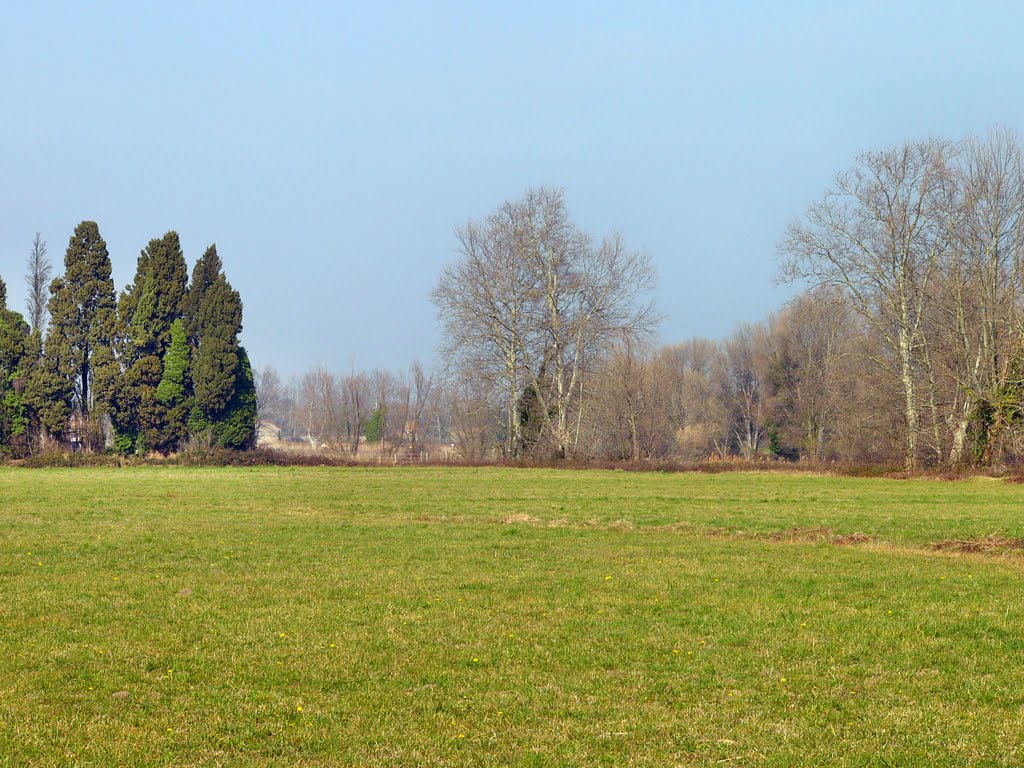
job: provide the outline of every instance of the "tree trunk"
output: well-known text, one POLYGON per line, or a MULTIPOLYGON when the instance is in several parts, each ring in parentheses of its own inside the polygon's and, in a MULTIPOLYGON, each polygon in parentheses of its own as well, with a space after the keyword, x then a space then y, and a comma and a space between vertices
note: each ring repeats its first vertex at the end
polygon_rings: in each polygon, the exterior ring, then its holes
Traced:
POLYGON ((899 334, 899 345, 901 370, 900 375, 901 383, 904 391, 905 405, 906 436, 905 451, 905 467, 908 471, 916 468, 917 460, 917 444, 919 417, 916 400, 911 361, 911 340, 908 331, 901 328, 899 334))

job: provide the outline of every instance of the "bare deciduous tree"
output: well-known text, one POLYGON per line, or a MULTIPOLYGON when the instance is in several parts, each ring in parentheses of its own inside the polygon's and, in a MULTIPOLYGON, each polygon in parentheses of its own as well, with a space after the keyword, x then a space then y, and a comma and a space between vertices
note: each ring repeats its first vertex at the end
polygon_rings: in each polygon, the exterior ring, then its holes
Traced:
POLYGON ((844 396, 842 375, 849 359, 853 334, 847 303, 842 293, 828 287, 815 289, 794 298, 784 310, 771 316, 768 321, 771 354, 768 372, 768 382, 770 386, 772 419, 784 444, 793 447, 802 457, 823 460, 834 451, 832 439, 837 429, 837 418, 844 396))
POLYGON ((471 221, 456 230, 459 247, 457 260, 445 268, 431 295, 444 325, 444 345, 442 351, 451 370, 472 373, 478 380, 487 382, 502 394, 506 412, 506 425, 503 449, 506 456, 515 457, 521 453, 523 442, 517 404, 523 388, 524 372, 523 351, 528 348, 530 335, 529 312, 537 290, 535 277, 527 270, 510 244, 515 224, 503 210, 481 223, 471 221))
POLYGON ((701 459, 713 455, 724 456, 729 452, 732 434, 731 404, 726 397, 723 354, 719 344, 711 340, 696 338, 663 348, 656 359, 664 374, 669 418, 675 433, 677 449, 685 459, 701 459))
POLYGON ((766 419, 767 339, 766 329, 761 324, 753 325, 746 324, 740 327, 725 343, 725 356, 728 384, 736 409, 734 433, 740 453, 744 458, 751 459, 758 454, 766 434, 766 419))
POLYGON ((399 430, 398 438, 400 442, 407 442, 414 447, 418 444, 423 430, 423 419, 432 401, 433 376, 427 373, 419 360, 415 360, 407 372, 396 385, 396 400, 394 408, 396 425, 399 430))
POLYGON ((463 459, 470 461, 482 461, 492 456, 496 445, 496 437, 500 421, 498 417, 500 409, 493 399, 494 390, 488 383, 471 375, 464 378, 456 376, 445 382, 441 396, 447 414, 453 445, 463 459))
POLYGON ((343 415, 344 433, 353 456, 358 455, 363 428, 367 417, 367 405, 370 400, 370 385, 368 377, 364 373, 353 371, 342 380, 343 415))
POLYGON ((899 381, 904 397, 905 439, 904 462, 909 469, 917 465, 922 401, 920 390, 923 380, 931 395, 928 405, 936 414, 925 325, 930 285, 950 237, 943 214, 947 208, 951 183, 948 165, 955 149, 947 142, 932 140, 862 154, 851 169, 840 174, 822 200, 810 207, 803 221, 793 224, 780 248, 784 257, 781 273, 789 279, 840 287, 850 296, 851 304, 885 343, 888 355, 877 360, 899 381))
POLYGON ((525 446, 522 399, 529 389, 530 411, 541 423, 539 435, 556 455, 565 456, 577 449, 586 367, 616 340, 628 335, 638 339, 649 333, 657 319, 648 297, 654 285, 654 267, 644 254, 628 250, 618 235, 596 245, 571 222, 562 190, 529 189, 521 200, 505 203, 483 223, 471 222, 457 231, 460 246, 458 259, 446 268, 432 295, 445 328, 445 351, 451 368, 473 372, 502 392, 506 420, 505 454, 518 456, 525 446))
POLYGON ((332 448, 337 448, 342 440, 344 417, 342 413, 342 383, 336 375, 320 366, 307 371, 300 380, 296 405, 300 413, 300 422, 303 427, 304 437, 313 449, 323 445, 332 448))
POLYGON ((975 425, 977 450, 991 460, 1000 452, 1001 433, 1007 422, 1002 405, 1013 370, 1014 353, 1020 347, 1022 286, 1021 262, 1024 251, 1024 159, 1018 137, 1008 130, 993 130, 984 139, 972 138, 965 142, 956 171, 956 193, 948 213, 951 245, 943 262, 934 316, 947 341, 944 362, 956 385, 949 416, 952 427, 950 463, 963 461, 969 427, 975 425))
POLYGON ((32 329, 41 333, 45 327, 48 314, 49 288, 52 271, 52 265, 47 255, 47 245, 38 231, 34 237, 31 249, 27 259, 27 269, 25 280, 28 293, 26 300, 27 317, 32 329))
POLYGON ((672 425, 668 412, 669 397, 661 367, 648 345, 627 336, 609 352, 590 376, 591 382, 588 399, 591 404, 592 441, 599 454, 606 458, 639 461, 666 456, 671 452, 674 440, 672 425))
POLYGON ((266 365, 256 370, 254 378, 255 382, 257 402, 257 420, 258 428, 270 422, 276 423, 280 428, 283 415, 288 403, 286 388, 274 366, 266 365))

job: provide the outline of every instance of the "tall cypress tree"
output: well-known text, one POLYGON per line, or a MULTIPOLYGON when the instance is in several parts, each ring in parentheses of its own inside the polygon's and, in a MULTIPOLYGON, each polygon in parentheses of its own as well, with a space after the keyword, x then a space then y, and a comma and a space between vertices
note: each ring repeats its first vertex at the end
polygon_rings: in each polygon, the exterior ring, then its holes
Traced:
POLYGON ((238 336, 242 326, 242 305, 239 293, 233 290, 223 274, 204 293, 195 324, 199 343, 193 362, 193 382, 197 405, 209 418, 214 419, 223 411, 233 394, 238 364, 238 336))
POLYGON ((212 434, 215 443, 224 447, 236 450, 248 450, 255 447, 257 411, 256 392, 251 364, 244 347, 239 346, 238 351, 238 362, 232 395, 219 418, 212 426, 212 434))
POLYGON ((0 387, 3 386, 4 376, 12 374, 20 365, 23 357, 28 353, 28 338, 31 330, 22 315, 7 308, 6 303, 6 285, 0 278, 0 387))
POLYGON ((113 420, 117 434, 116 447, 120 452, 171 451, 180 437, 168 432, 168 409, 156 393, 163 374, 163 359, 171 343, 173 324, 181 318, 187 293, 187 268, 177 233, 171 230, 161 238, 154 238, 140 254, 133 283, 122 293, 119 304, 120 354, 123 377, 119 383, 113 420))
POLYGON ((29 421, 29 413, 23 396, 26 376, 25 364, 30 362, 29 347, 30 328, 20 314, 6 308, 6 285, 0 278, 0 456, 22 453, 26 444, 29 421))
POLYGON ((216 244, 211 244, 194 266, 187 296, 184 302, 183 320, 186 333, 190 343, 194 347, 198 347, 199 341, 199 313, 205 294, 222 273, 223 266, 217 252, 216 244))
POLYGON ((183 316, 187 294, 188 273, 178 234, 174 231, 170 231, 160 238, 154 238, 140 254, 133 283, 122 293, 119 303, 119 313, 122 323, 133 329, 133 344, 135 351, 162 355, 171 342, 170 331, 172 323, 183 316), (142 308, 147 326, 145 333, 137 336, 135 332, 136 314, 142 308))
MULTIPOLYGON (((4 282, 0 279, 0 453, 18 456, 30 453, 40 433, 41 417, 46 405, 45 381, 41 364, 42 352, 41 329, 31 327, 21 314, 5 308, 4 282)), ((67 412, 62 412, 59 405, 55 413, 63 419, 57 422, 58 433, 67 421, 67 412)))
POLYGON ((230 448, 248 448, 254 443, 255 405, 251 367, 238 339, 242 326, 242 304, 240 296, 231 286, 222 272, 215 248, 211 247, 194 269, 189 301, 192 309, 190 336, 195 349, 192 361, 193 404, 189 420, 189 430, 194 434, 209 434, 215 443, 230 448), (246 393, 251 389, 252 398, 246 393))
MULTIPOLYGON (((116 302, 108 250, 95 222, 83 221, 75 228, 65 255, 65 272, 52 283, 49 305, 50 323, 46 340, 45 357, 49 375, 48 384, 51 413, 73 413, 82 418, 79 427, 83 427, 93 408, 108 409, 113 392, 112 388, 118 373, 112 345, 116 330, 116 302)), ((56 417, 47 420, 52 431, 60 433, 59 426, 56 417)))

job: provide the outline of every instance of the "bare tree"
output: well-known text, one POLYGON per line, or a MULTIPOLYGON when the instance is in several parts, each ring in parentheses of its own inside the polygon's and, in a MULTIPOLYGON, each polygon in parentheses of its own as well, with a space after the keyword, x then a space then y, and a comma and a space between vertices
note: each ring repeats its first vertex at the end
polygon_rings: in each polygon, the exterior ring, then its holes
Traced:
POLYGON ((354 370, 342 380, 343 413, 344 431, 352 456, 357 456, 367 415, 367 405, 370 400, 370 384, 366 374, 354 370))
POLYGON ((25 278, 28 293, 26 301, 27 317, 32 329, 41 333, 45 327, 48 314, 49 288, 52 271, 52 264, 47 255, 47 243, 41 238, 41 233, 37 232, 34 237, 31 249, 27 259, 27 272, 25 278))
POLYGON ((395 450, 400 432, 396 435, 396 421, 392 416, 392 408, 396 394, 396 380, 393 372, 383 369, 374 369, 369 376, 373 406, 373 414, 371 418, 376 415, 379 441, 378 450, 378 458, 382 460, 386 454, 390 454, 395 450))
POLYGON ((766 434, 766 388, 768 357, 766 328, 760 324, 754 325, 744 324, 725 343, 726 382, 735 406, 734 434, 739 451, 744 458, 753 459, 759 452, 766 434))
POLYGON ((627 336, 605 356, 590 378, 588 401, 592 403, 590 419, 595 446, 601 455, 610 459, 644 460, 669 455, 674 443, 672 424, 669 414, 670 397, 663 370, 647 344, 627 336))
POLYGON ((444 325, 444 343, 442 352, 450 369, 465 373, 470 372, 502 393, 506 414, 506 425, 503 452, 510 457, 519 456, 523 443, 517 404, 522 392, 524 377, 524 351, 530 347, 529 337, 535 332, 529 325, 530 306, 537 292, 536 279, 524 266, 510 243, 515 224, 510 210, 504 209, 481 223, 471 221, 456 230, 459 247, 457 260, 445 268, 431 296, 444 325))
POLYGON ((431 402, 433 385, 433 377, 427 373, 419 360, 415 360, 404 375, 396 378, 395 391, 395 399, 393 407, 397 438, 399 442, 408 442, 414 449, 420 440, 423 418, 431 402))
POLYGON ((931 282, 948 242, 948 230, 941 212, 946 209, 950 185, 949 162, 955 150, 946 142, 933 140, 862 154, 850 170, 840 174, 822 200, 809 208, 804 220, 791 226, 780 249, 784 257, 782 272, 785 278, 841 287, 849 296, 853 307, 885 342, 888 356, 877 359, 899 382, 903 392, 905 427, 905 465, 914 468, 918 459, 922 380, 929 395, 934 424, 937 411, 924 325, 931 282))
POLYGON ((815 289, 797 296, 785 308, 768 319, 770 355, 768 370, 771 418, 781 440, 787 448, 791 446, 803 457, 822 460, 833 452, 832 439, 837 429, 837 418, 845 394, 840 384, 843 371, 851 353, 854 333, 845 297, 838 290, 826 287, 815 289))
POLYGON ((344 419, 342 411, 342 383, 337 376, 320 366, 308 370, 302 377, 300 381, 296 406, 299 412, 305 438, 312 448, 319 448, 324 445, 336 449, 342 440, 344 419))
POLYGON ((965 142, 956 171, 957 188, 947 214, 951 245, 947 252, 936 293, 938 298, 933 315, 946 340, 943 361, 955 384, 949 417, 953 429, 949 459, 953 464, 963 461, 969 428, 974 424, 977 451, 989 462, 997 456, 1008 419, 1004 405, 1012 377, 1020 374, 1013 369, 1015 354, 1020 347, 1022 286, 1021 260, 1024 255, 1024 158, 1017 135, 1007 130, 993 130, 984 139, 972 138, 965 142))
POLYGON ((432 296, 445 327, 445 351, 450 367, 473 372, 502 391, 506 420, 505 454, 519 456, 525 444, 522 417, 524 396, 529 389, 530 411, 540 422, 542 438, 555 454, 563 457, 576 450, 584 400, 584 375, 588 364, 624 334, 639 338, 649 333, 658 318, 648 297, 656 279, 649 257, 625 248, 622 238, 615 235, 596 246, 571 222, 562 190, 529 189, 520 201, 506 202, 482 224, 471 222, 457 232, 460 244, 459 257, 444 272, 432 296))
POLYGON ((696 338, 663 348, 656 359, 665 381, 668 417, 673 428, 678 451, 687 459, 701 459, 712 455, 725 456, 729 453, 732 437, 732 398, 727 392, 724 357, 721 346, 712 340, 696 338))
POLYGON ((255 370, 255 382, 257 401, 258 427, 272 422, 281 427, 282 417, 288 404, 288 398, 285 385, 281 380, 276 368, 271 365, 267 365, 255 370))
POLYGON ((446 411, 453 445, 463 459, 470 461, 481 461, 493 456, 497 448, 497 431, 502 422, 499 418, 500 406, 494 400, 494 389, 486 382, 471 376, 462 377, 457 375, 445 382, 440 397, 446 411))

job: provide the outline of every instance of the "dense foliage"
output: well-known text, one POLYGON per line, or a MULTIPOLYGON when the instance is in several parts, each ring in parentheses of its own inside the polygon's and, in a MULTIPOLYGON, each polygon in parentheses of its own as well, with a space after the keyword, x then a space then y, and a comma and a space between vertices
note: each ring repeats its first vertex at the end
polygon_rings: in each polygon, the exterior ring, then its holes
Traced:
POLYGON ((0 455, 25 456, 53 443, 74 449, 113 450, 123 454, 172 453, 192 437, 214 446, 236 449, 250 448, 255 442, 256 407, 252 371, 238 337, 242 327, 242 301, 225 276, 215 246, 211 246, 194 267, 191 285, 178 234, 172 231, 150 241, 139 257, 133 282, 117 298, 107 247, 95 222, 85 221, 77 226, 65 254, 64 271, 50 284, 49 320, 44 343, 41 329, 32 330, 21 315, 6 308, 6 288, 0 280, 0 455))

